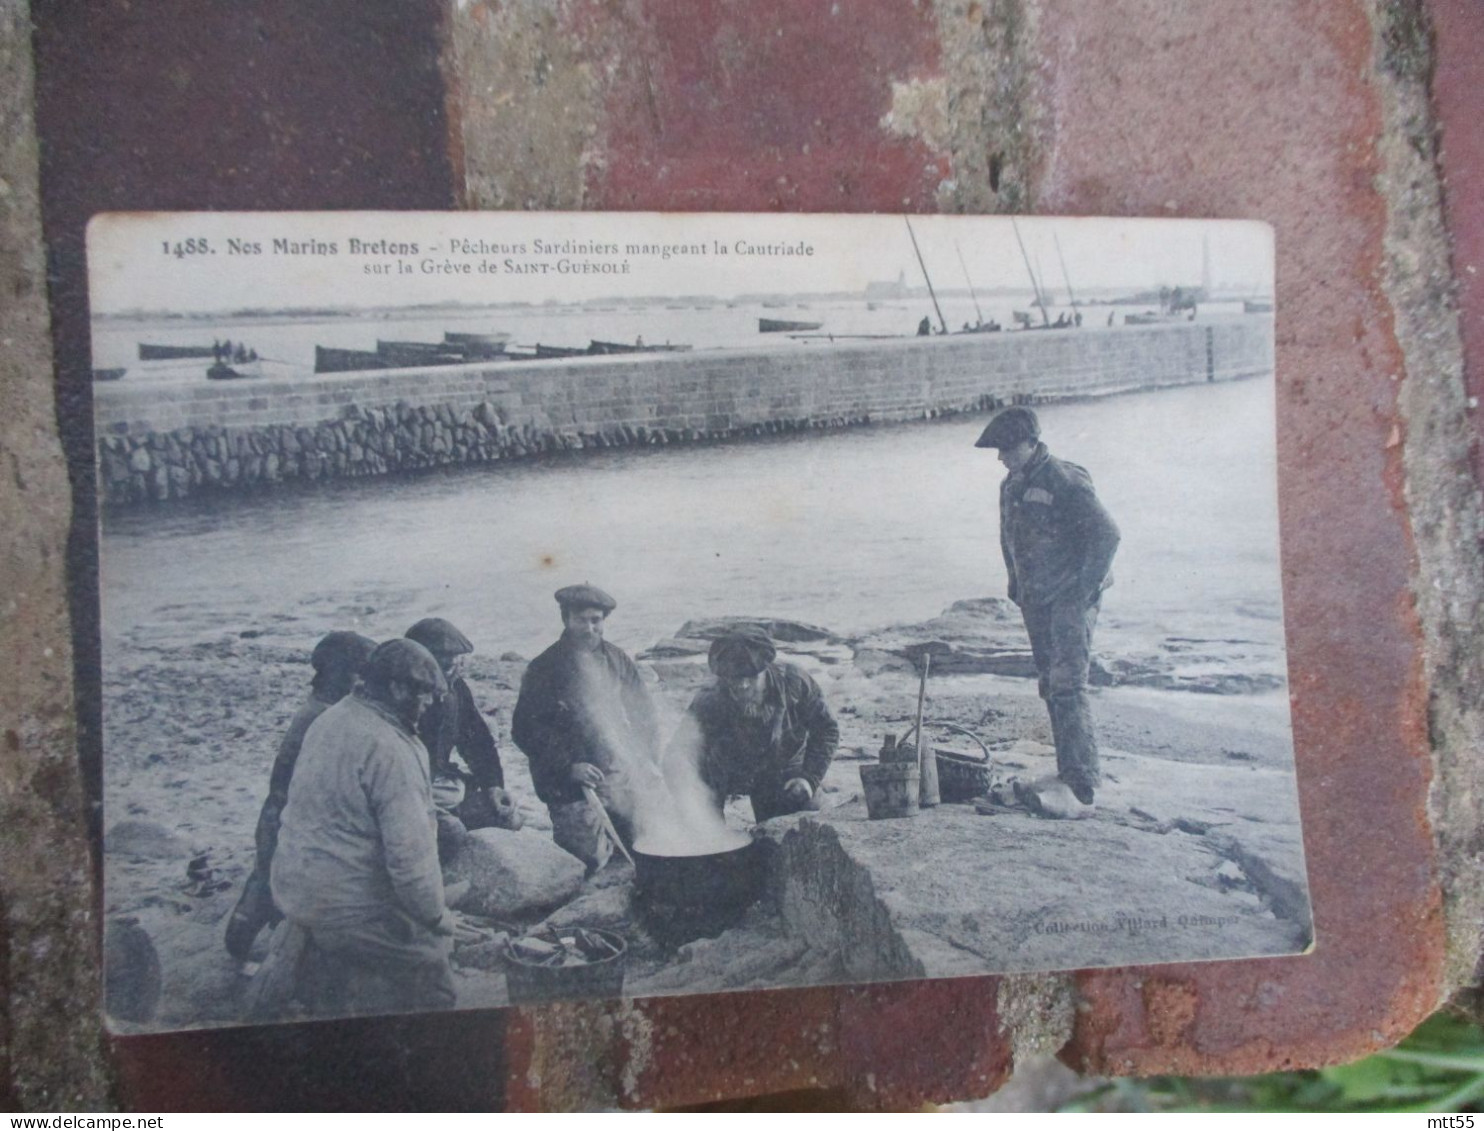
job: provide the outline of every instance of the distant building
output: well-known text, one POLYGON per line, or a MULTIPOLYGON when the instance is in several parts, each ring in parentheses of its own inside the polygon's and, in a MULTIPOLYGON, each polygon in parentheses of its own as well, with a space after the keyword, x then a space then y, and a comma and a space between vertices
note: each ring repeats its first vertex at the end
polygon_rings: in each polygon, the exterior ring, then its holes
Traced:
POLYGON ((872 300, 901 299, 908 297, 908 289, 905 282, 905 272, 900 270, 895 281, 874 281, 868 282, 865 291, 865 297, 872 300))

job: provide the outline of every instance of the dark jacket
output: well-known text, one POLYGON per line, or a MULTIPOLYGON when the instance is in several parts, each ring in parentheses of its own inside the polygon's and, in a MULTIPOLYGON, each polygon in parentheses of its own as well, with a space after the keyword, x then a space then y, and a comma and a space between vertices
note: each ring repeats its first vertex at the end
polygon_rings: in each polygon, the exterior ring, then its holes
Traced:
POLYGON ((476 788, 504 787, 504 779, 497 744, 473 697, 472 690, 463 678, 455 678, 450 681, 449 691, 425 712, 418 726, 419 737, 429 752, 431 774, 435 778, 452 776, 451 757, 456 750, 468 768, 476 788))
POLYGON ((261 809, 255 832, 256 865, 266 879, 276 847, 283 808, 287 802, 289 788, 305 736, 310 726, 324 711, 339 700, 324 698, 313 691, 294 715, 282 740, 271 771, 268 795, 261 809))
POLYGON ((1023 469, 1006 477, 1000 487, 1000 529, 1002 550, 1009 579, 1009 598, 1020 606, 1041 606, 1065 599, 1091 606, 1112 581, 1110 567, 1120 539, 1118 528, 1096 497, 1090 476, 1081 466, 1052 457, 1043 444, 1038 444, 1034 455, 1023 469))
POLYGON ((702 744, 700 768, 703 781, 720 797, 758 793, 766 796, 775 795, 790 778, 805 778, 816 791, 838 748, 839 729, 814 678, 791 663, 776 661, 765 667, 764 702, 772 709, 762 718, 748 717, 717 684, 704 688, 695 696, 688 710, 701 731, 702 744))
POLYGON ((606 772, 621 763, 614 747, 627 746, 637 757, 658 758, 659 731, 654 707, 636 666, 622 650, 604 640, 596 653, 574 648, 565 635, 527 666, 512 720, 512 738, 529 759, 534 788, 539 798, 550 806, 583 801, 582 787, 570 779, 570 769, 577 762, 589 763, 606 772))

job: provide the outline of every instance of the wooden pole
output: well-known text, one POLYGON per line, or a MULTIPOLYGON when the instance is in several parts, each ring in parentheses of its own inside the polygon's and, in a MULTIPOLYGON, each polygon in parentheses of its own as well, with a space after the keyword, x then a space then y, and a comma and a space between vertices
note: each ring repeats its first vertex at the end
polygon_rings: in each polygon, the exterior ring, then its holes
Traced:
POLYGON ((943 333, 947 334, 948 330, 930 278, 908 217, 904 214, 904 219, 921 269, 943 333))
POLYGON ((582 788, 588 802, 598 819, 604 831, 612 841, 614 846, 632 866, 634 861, 615 829, 602 803, 595 790, 590 786, 584 785, 582 788))
POLYGON ((916 722, 917 726, 919 769, 919 808, 932 807, 940 804, 940 794, 935 753, 925 732, 925 700, 927 683, 931 661, 931 653, 923 652, 922 657, 922 666, 916 722))

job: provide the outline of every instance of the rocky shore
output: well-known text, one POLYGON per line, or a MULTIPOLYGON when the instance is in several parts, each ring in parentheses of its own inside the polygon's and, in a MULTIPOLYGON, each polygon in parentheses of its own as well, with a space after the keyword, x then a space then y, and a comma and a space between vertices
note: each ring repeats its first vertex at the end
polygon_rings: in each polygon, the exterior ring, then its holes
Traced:
MULTIPOLYGON (((533 866, 514 904, 481 903, 467 873, 449 875, 451 896, 461 907, 517 927, 577 924, 617 929, 631 941, 625 994, 640 995, 1294 952, 1311 939, 1280 657, 1241 640, 1183 641, 1139 655, 1104 656, 1095 695, 1108 781, 1091 820, 1052 823, 1011 806, 945 805, 906 821, 866 821, 858 772, 888 734, 905 732, 915 709, 918 655, 933 655, 928 716, 975 732, 993 753, 997 785, 1054 770, 1050 734, 1013 609, 997 599, 958 602, 934 620, 851 637, 794 621, 767 621, 784 656, 816 674, 841 724, 841 750, 824 784, 821 815, 776 819, 758 833, 771 843, 769 895, 731 932, 669 952, 644 934, 629 908, 631 870, 618 861, 591 879, 533 866)), ((104 679, 106 908, 118 1003, 141 1020, 114 1022, 123 1031, 240 1023, 243 979, 221 943, 225 921, 252 862, 252 831, 277 742, 308 684, 307 648, 297 625, 268 619, 186 641, 142 630, 110 646, 104 679), (137 1009, 140 984, 154 1009, 137 1009)), ((508 739, 508 724, 526 658, 470 656, 469 680, 500 741, 507 781, 527 821, 522 833, 490 833, 506 857, 547 858, 550 822, 532 790, 525 758, 508 739)), ((726 621, 693 621, 641 654, 640 664, 669 718, 674 719, 706 677, 705 643, 726 621)), ((455 950, 461 1006, 498 1006, 507 1002, 498 942, 455 950)))

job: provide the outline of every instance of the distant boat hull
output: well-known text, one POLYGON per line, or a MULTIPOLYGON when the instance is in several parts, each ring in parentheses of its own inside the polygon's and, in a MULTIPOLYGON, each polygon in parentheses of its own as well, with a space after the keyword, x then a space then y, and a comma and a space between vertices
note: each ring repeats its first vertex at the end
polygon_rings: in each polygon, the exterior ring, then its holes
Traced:
POLYGON ((1192 321, 1193 311, 1189 314, 1179 313, 1153 313, 1155 312, 1126 314, 1123 319, 1124 325, 1149 325, 1192 321))
POLYGON ((388 368, 387 364, 381 356, 375 352, 315 346, 315 374, 328 373, 353 372, 388 368))
POLYGON ((777 333, 800 332, 819 330, 824 323, 815 321, 797 321, 763 318, 759 318, 759 333, 777 333))
POLYGON ((92 369, 92 378, 95 382, 104 381, 114 381, 122 379, 127 372, 127 368, 92 369))
POLYGON ((673 352, 685 352, 693 348, 688 344, 662 344, 644 345, 592 340, 586 352, 591 355, 673 352))
POLYGON ((138 343, 138 357, 141 361, 150 360, 215 359, 219 352, 212 347, 176 346, 138 343))
POLYGON ((466 360, 486 360, 503 356, 510 337, 508 333, 481 333, 445 332, 443 336, 445 345, 461 353, 466 360))

